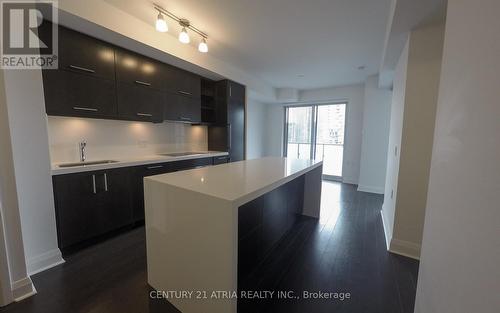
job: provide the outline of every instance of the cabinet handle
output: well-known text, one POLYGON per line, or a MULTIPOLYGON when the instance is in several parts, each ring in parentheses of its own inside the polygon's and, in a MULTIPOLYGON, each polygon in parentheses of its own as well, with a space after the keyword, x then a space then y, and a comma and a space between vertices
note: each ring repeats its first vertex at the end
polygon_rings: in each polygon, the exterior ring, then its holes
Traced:
POLYGON ((180 120, 188 121, 191 121, 191 118, 183 117, 182 116, 178 118, 180 118, 180 120))
POLYGON ((232 94, 232 87, 233 86, 229 85, 229 95, 231 98, 232 94))
POLYGON ((95 108, 81 107, 73 107, 74 110, 87 111, 97 112, 99 110, 95 108))
POLYGON ((68 66, 72 69, 83 71, 89 73, 95 73, 95 70, 74 65, 70 65, 68 66))
POLYGON ((106 193, 108 190, 108 186, 107 175, 108 174, 104 173, 104 185, 106 193))
POLYGON ((151 83, 146 82, 137 80, 136 79, 135 83, 140 85, 147 86, 151 86, 151 83))
POLYGON ((220 160, 224 160, 228 158, 224 156, 225 157, 219 157, 216 159, 220 160))
POLYGON ((231 149, 232 143, 232 128, 231 124, 228 124, 228 149, 231 149))
POLYGON ((150 166, 146 168, 149 170, 155 169, 162 168, 164 167, 162 165, 158 165, 156 166, 150 166))
POLYGON ((180 90, 177 92, 180 93, 184 95, 192 95, 192 93, 180 90))
POLYGON ((147 113, 135 113, 139 116, 147 117, 151 117, 154 115, 147 113))
POLYGON ((96 184, 95 175, 92 175, 93 191, 94 194, 96 194, 96 184))

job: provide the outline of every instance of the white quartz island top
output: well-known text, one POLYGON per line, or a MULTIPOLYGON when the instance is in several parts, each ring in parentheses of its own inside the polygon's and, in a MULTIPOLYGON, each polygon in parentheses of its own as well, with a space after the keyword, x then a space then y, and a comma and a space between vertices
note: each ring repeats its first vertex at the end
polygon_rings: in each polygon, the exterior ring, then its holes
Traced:
POLYGON ((276 157, 261 158, 230 163, 179 172, 170 173, 149 177, 145 179, 151 180, 172 186, 233 202, 244 203, 265 193, 313 169, 322 165, 322 161, 276 157))

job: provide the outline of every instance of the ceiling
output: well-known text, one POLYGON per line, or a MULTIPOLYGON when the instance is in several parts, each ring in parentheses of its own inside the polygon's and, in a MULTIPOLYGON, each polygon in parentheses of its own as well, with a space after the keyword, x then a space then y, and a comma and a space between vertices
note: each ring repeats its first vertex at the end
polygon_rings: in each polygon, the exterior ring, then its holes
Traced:
MULTIPOLYGON (((239 68, 261 79, 274 87, 306 89, 345 85, 363 82, 367 76, 377 73, 381 62, 387 21, 390 9, 390 0, 222 0, 157 0, 156 3, 180 17, 189 19, 192 24, 208 34, 209 53, 220 60, 239 68)), ((109 4, 153 25, 157 14, 153 8, 153 0, 104 0, 109 4)), ((180 30, 173 20, 168 20, 170 31, 165 34, 158 33, 158 36, 177 36, 180 30)), ((197 44, 198 38, 192 33, 193 45, 197 44)))

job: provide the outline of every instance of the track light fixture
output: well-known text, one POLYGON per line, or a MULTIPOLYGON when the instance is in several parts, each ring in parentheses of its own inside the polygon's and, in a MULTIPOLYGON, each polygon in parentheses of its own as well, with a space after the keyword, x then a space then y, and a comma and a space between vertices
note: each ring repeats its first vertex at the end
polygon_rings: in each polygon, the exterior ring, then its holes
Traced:
POLYGON ((197 34, 202 38, 198 46, 198 50, 203 53, 208 52, 207 38, 208 38, 207 34, 198 29, 190 24, 190 21, 186 19, 180 18, 156 4, 154 4, 154 9, 158 11, 158 15, 156 21, 156 30, 160 32, 164 32, 168 31, 168 26, 164 18, 164 15, 174 20, 179 23, 182 28, 178 38, 180 42, 186 44, 190 43, 190 37, 187 30, 190 30, 197 34))

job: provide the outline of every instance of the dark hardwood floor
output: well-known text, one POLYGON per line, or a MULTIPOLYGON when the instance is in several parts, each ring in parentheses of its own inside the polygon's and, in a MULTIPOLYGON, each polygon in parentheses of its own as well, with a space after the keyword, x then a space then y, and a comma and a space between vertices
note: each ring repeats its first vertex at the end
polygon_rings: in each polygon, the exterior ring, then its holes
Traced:
MULTIPOLYGON (((315 313, 328 312, 413 313, 418 267, 418 261, 390 254, 386 250, 380 212, 383 196, 355 191, 355 186, 343 184, 324 182, 323 187, 322 215, 320 220, 302 218, 251 276, 246 287, 256 290, 295 291, 295 295, 302 296, 304 291, 342 292, 350 294, 350 299, 338 300, 277 299, 239 302, 241 312, 291 312, 315 313)), ((144 227, 141 227, 67 257, 66 264, 32 276, 38 295, 0 309, 0 312, 46 313, 87 312, 105 313, 110 312, 128 313, 179 312, 164 300, 154 300, 149 298, 150 289, 147 283, 144 227)))

